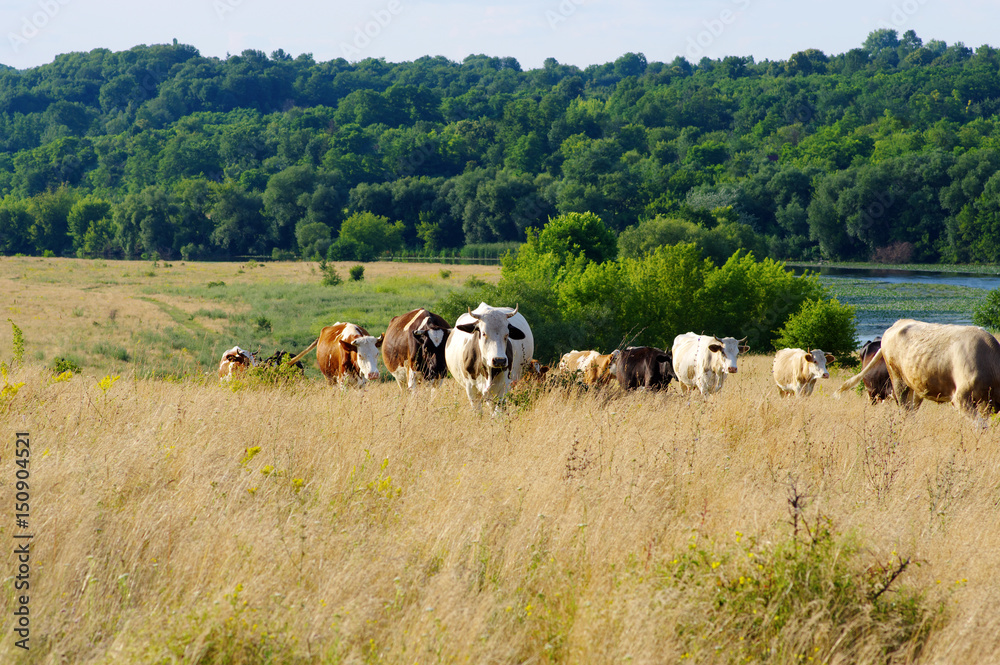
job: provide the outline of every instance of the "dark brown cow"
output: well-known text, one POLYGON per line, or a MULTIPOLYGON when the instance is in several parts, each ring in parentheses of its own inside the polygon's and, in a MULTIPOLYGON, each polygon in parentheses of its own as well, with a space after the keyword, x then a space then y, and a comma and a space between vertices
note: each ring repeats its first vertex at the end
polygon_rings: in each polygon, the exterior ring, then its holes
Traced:
POLYGON ((671 353, 654 347, 630 347, 622 351, 616 363, 616 379, 621 387, 630 390, 640 388, 644 388, 652 390, 666 389, 672 379, 676 377, 673 370, 671 353))
POLYGON ((287 362, 293 364, 301 360, 307 353, 316 348, 318 367, 331 385, 338 382, 344 383, 348 379, 353 380, 359 387, 364 386, 367 380, 379 378, 379 371, 377 367, 378 349, 382 344, 383 337, 374 338, 363 328, 354 324, 338 322, 331 326, 324 327, 316 340, 302 352, 287 362))
MULTIPOLYGON (((863 380, 868 396, 873 404, 888 399, 893 396, 891 380, 883 358, 880 358, 878 363, 864 376, 863 380)), ((875 356, 881 347, 881 337, 866 343, 859 351, 860 359, 862 367, 866 366, 875 356)))
POLYGON ((447 377, 447 368, 445 356, 445 346, 451 326, 438 315, 421 308, 393 318, 386 331, 381 349, 384 363, 389 372, 393 374, 401 388, 405 386, 415 390, 419 378, 436 387, 447 377))

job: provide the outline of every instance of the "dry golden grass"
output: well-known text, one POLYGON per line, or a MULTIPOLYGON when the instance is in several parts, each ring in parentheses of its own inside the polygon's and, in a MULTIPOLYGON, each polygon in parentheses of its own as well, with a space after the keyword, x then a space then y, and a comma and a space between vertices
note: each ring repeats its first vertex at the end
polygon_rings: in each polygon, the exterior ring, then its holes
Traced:
MULTIPOLYGON (((314 382, 231 390, 212 381, 176 383, 122 378, 104 395, 91 377, 52 384, 49 371, 30 365, 11 376, 27 385, 0 407, 0 500, 6 544, 11 544, 14 431, 28 429, 32 437, 32 651, 16 650, 11 630, 13 554, 4 546, 0 662, 36 663, 639 662, 736 662, 740 639, 705 600, 704 589, 672 581, 673 562, 696 547, 710 553, 732 551, 743 537, 763 547, 790 538, 788 495, 793 484, 806 499, 805 519, 822 515, 863 544, 857 558, 864 564, 890 563, 896 552, 915 560, 887 594, 919 589, 928 608, 945 608, 922 650, 913 645, 898 652, 894 662, 993 662, 1000 647, 998 600, 1000 465, 996 427, 979 431, 950 407, 930 405, 905 418, 894 405, 872 407, 856 394, 837 401, 830 396, 844 375, 836 375, 805 400, 780 399, 770 377, 770 358, 750 356, 722 393, 707 400, 668 395, 546 392, 497 418, 475 417, 456 385, 406 396, 390 383, 347 392, 314 382)), ((837 645, 835 623, 804 615, 768 662, 886 662, 871 640, 837 645)), ((695 581, 723 580, 739 562, 729 561, 695 581)))

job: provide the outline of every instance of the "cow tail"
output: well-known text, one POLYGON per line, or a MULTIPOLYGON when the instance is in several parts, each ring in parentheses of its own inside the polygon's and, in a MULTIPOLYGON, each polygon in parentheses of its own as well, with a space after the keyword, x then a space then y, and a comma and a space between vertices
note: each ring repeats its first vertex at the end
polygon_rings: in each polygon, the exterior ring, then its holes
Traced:
POLYGON ((868 363, 864 367, 861 372, 848 380, 836 391, 835 396, 838 396, 847 391, 850 390, 859 384, 867 373, 883 358, 883 350, 881 347, 868 363))
POLYGON ((310 344, 307 348, 290 360, 286 361, 285 365, 286 364, 290 365, 295 363, 299 361, 308 353, 317 346, 319 339, 318 337, 314 342, 310 344))

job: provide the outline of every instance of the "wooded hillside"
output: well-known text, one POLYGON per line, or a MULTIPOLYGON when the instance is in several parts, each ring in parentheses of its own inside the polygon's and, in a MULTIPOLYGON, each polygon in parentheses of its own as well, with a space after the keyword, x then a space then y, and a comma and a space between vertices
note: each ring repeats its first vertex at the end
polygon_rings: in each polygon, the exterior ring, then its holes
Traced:
POLYGON ((584 70, 549 59, 541 69, 523 71, 516 59, 473 55, 459 63, 435 56, 398 64, 379 60, 315 62, 310 55, 248 51, 219 60, 180 43, 61 55, 45 66, 0 74, 0 252, 115 257, 207 258, 246 255, 363 257, 378 249, 418 248, 433 251, 474 243, 515 242, 559 213, 591 211, 617 234, 628 228, 636 248, 719 235, 733 247, 778 259, 865 259, 934 262, 1000 261, 1000 51, 921 39, 911 31, 878 30, 858 48, 834 56, 810 49, 780 61, 755 62, 751 57, 651 62, 636 52, 584 70), (385 224, 392 247, 367 248, 363 234, 341 239, 341 224, 353 215, 352 229, 385 224))

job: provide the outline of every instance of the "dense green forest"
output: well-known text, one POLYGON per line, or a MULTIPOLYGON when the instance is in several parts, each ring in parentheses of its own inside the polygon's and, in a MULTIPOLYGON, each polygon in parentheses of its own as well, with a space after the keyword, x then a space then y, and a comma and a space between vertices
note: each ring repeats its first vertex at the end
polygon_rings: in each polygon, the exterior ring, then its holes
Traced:
POLYGON ((637 257, 659 245, 692 241, 720 264, 737 248, 774 258, 941 262, 1000 262, 1000 50, 932 41, 886 29, 872 32, 860 47, 834 56, 810 49, 780 61, 755 62, 752 57, 651 62, 636 52, 585 70, 549 59, 541 69, 523 71, 516 59, 471 55, 460 63, 433 56, 399 64, 378 60, 317 62, 308 54, 245 52, 221 60, 178 43, 66 54, 37 69, 0 70, 0 253, 200 259, 250 255, 359 258, 404 248, 436 252, 469 244, 520 241, 558 214, 592 211, 617 235, 621 255, 637 257))

